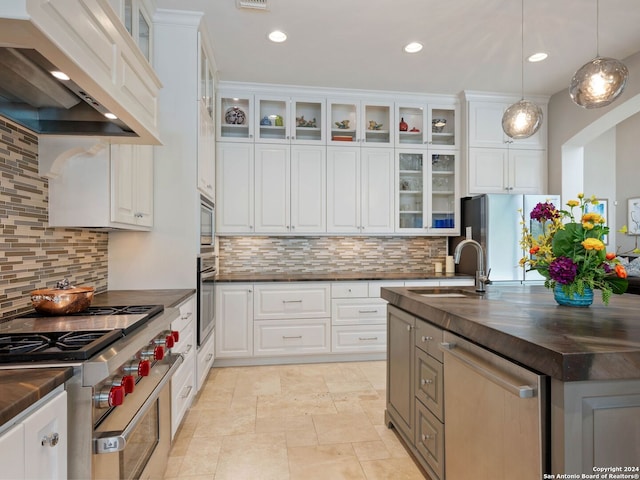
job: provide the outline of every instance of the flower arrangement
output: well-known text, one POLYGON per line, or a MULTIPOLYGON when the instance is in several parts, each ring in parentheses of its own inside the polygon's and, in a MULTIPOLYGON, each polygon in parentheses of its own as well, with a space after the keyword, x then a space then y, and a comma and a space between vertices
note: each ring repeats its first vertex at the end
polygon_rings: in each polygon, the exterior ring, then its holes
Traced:
POLYGON ((607 305, 612 294, 623 294, 627 288, 627 272, 614 253, 608 253, 602 239, 609 231, 604 219, 599 213, 585 213, 586 204, 599 204, 595 197, 585 198, 584 194, 578 194, 578 200, 571 200, 566 203, 570 210, 559 210, 550 202, 538 203, 530 213, 530 219, 540 222, 539 227, 533 234, 522 215, 522 230, 521 247, 529 254, 520 259, 520 265, 525 269, 538 271, 545 279, 545 287, 552 288, 560 285, 564 293, 570 297, 584 295, 585 289, 601 289, 603 303, 607 305), (579 222, 574 215, 574 208, 580 208, 579 222))

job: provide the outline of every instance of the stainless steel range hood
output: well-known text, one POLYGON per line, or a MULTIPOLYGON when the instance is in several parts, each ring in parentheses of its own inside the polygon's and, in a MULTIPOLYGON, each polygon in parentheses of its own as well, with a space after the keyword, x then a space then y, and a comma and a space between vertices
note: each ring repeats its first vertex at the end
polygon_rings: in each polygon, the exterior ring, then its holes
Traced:
POLYGON ((109 111, 71 80, 58 80, 50 72, 60 70, 34 49, 0 47, 0 114, 38 134, 69 135, 81 135, 136 136, 135 132, 120 120, 110 120, 103 115, 109 111))

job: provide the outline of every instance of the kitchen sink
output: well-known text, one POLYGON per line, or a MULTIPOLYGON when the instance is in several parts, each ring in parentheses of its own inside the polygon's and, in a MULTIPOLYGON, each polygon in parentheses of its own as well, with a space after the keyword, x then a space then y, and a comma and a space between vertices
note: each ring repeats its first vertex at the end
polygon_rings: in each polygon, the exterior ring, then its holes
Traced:
POLYGON ((440 288, 436 287, 434 288, 418 288, 408 290, 412 293, 429 298, 482 298, 482 294, 469 289, 447 288, 446 287, 440 288))

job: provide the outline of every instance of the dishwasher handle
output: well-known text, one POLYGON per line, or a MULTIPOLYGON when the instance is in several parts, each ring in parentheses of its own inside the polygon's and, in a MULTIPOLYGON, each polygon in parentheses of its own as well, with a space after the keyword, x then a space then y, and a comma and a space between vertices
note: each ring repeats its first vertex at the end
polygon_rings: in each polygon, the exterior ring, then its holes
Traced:
POLYGON ((481 375, 504 389, 510 393, 520 398, 534 398, 537 394, 536 388, 529 385, 516 385, 498 371, 494 371, 480 364, 462 350, 456 348, 456 344, 449 342, 443 342, 440 344, 442 350, 447 352, 470 368, 481 375))

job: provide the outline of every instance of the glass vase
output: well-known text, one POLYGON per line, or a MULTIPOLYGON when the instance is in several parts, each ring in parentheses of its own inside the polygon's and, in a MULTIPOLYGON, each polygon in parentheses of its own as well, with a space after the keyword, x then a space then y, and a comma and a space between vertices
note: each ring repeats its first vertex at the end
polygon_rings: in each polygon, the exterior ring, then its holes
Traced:
POLYGON ((583 295, 574 294, 570 296, 565 293, 562 288, 561 284, 556 284, 554 288, 554 298, 559 305, 571 306, 578 307, 589 307, 593 302, 593 298, 594 294, 592 289, 588 287, 585 287, 583 295))

